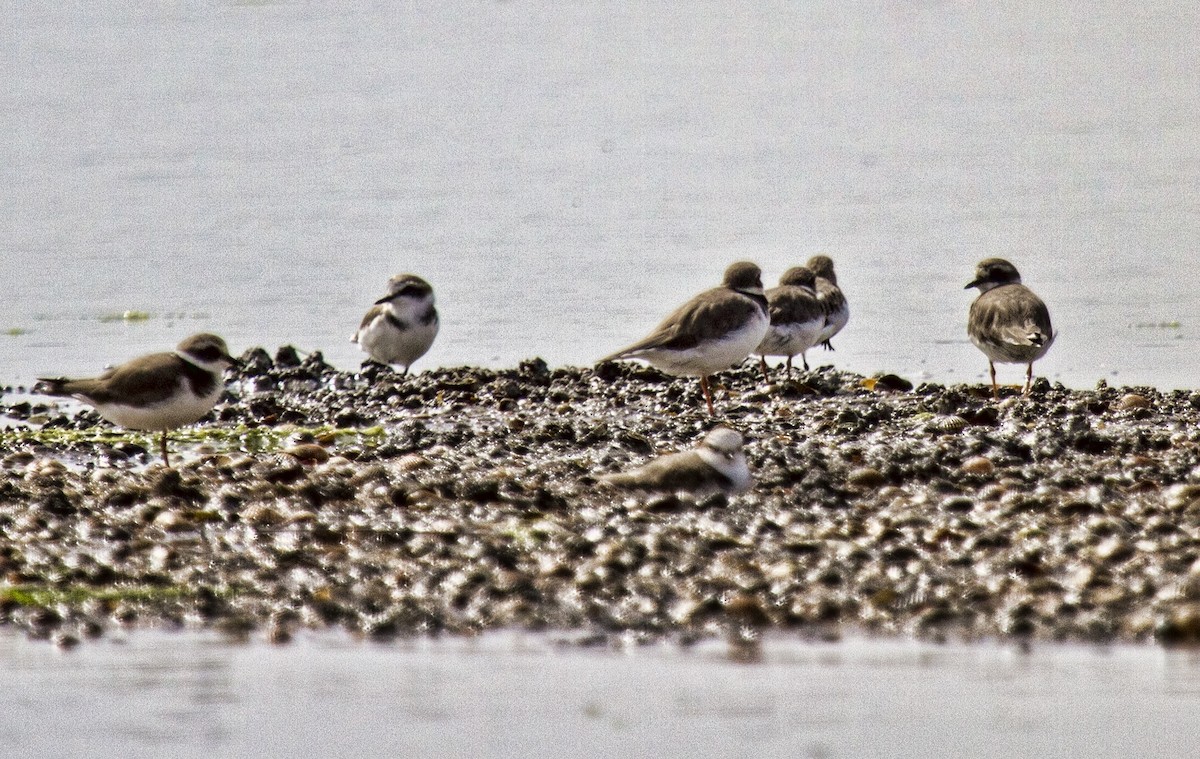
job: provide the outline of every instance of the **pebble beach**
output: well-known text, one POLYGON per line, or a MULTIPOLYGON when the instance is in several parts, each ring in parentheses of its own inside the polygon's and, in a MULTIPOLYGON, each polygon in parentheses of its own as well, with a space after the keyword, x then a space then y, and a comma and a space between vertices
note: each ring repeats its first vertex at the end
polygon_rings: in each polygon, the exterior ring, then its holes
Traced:
POLYGON ((765 380, 752 362, 717 376, 716 417, 706 414, 697 385, 638 365, 553 368, 534 358, 511 369, 443 368, 404 376, 378 367, 350 373, 285 348, 248 351, 212 415, 171 440, 176 470, 162 467, 151 438, 119 432, 79 405, 13 392, 0 397, 0 555, 0 625, 68 647, 117 629, 209 629, 284 643, 301 631, 338 629, 380 641, 403 636, 470 635, 501 629, 552 631, 575 645, 725 639, 748 646, 768 632, 831 640, 849 633, 939 639, 1200 644, 1200 392, 1104 385, 1080 391, 1038 379, 1027 399, 1010 386, 993 402, 990 385, 915 385, 895 375, 867 377, 825 368, 765 380), (691 446, 717 423, 743 433, 754 487, 736 496, 675 493, 632 495, 600 486, 597 478, 691 446))

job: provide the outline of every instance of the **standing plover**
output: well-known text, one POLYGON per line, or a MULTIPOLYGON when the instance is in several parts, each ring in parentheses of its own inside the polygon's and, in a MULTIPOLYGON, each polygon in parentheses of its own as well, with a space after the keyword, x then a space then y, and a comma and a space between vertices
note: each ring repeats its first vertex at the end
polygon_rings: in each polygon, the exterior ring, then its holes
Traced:
POLYGON ((978 262, 975 279, 963 288, 977 287, 981 292, 970 305, 967 329, 970 339, 988 358, 994 399, 999 399, 995 363, 1023 363, 1027 365, 1026 382, 1023 394, 1028 395, 1032 381, 1032 364, 1047 352, 1055 337, 1047 307, 1041 299, 1023 284, 1016 268, 1005 259, 989 258, 978 262))
POLYGON ((699 377, 709 413, 715 414, 708 376, 739 364, 759 345, 769 326, 769 319, 759 266, 749 262, 736 262, 726 269, 722 286, 705 291, 694 297, 671 314, 647 337, 601 360, 640 359, 671 375, 699 377))
POLYGON ((791 377, 793 356, 801 354, 805 371, 809 369, 805 354, 807 350, 818 343, 826 322, 825 310, 814 288, 816 276, 811 269, 801 266, 788 269, 780 279, 780 285, 765 292, 769 306, 770 326, 766 335, 756 350, 760 357, 760 365, 765 379, 769 380, 765 356, 786 356, 787 377, 791 377))
POLYGON ((402 374, 406 374, 411 364, 426 353, 432 344, 439 330, 439 317, 435 307, 432 287, 423 278, 410 274, 400 274, 389 279, 387 294, 375 301, 375 305, 367 311, 358 329, 351 338, 375 362, 389 365, 394 364, 402 366, 402 374))
POLYGON ((832 259, 824 255, 818 255, 811 258, 806 265, 816 275, 816 289, 818 296, 826 311, 826 323, 818 342, 828 350, 833 350, 830 340, 847 324, 850 316, 848 302, 838 285, 832 259))
POLYGON ((231 356, 223 339, 213 334, 202 333, 188 337, 179 344, 174 352, 155 353, 136 358, 106 371, 98 377, 85 379, 41 378, 33 391, 50 395, 72 397, 92 406, 106 420, 130 429, 161 431, 161 451, 164 464, 169 467, 167 440, 169 430, 197 421, 211 410, 225 389, 221 374, 227 366, 239 366, 241 362, 231 356))
POLYGON ((739 433, 727 427, 717 427, 706 435, 695 449, 662 456, 630 472, 612 474, 601 477, 599 481, 615 487, 648 491, 705 493, 718 492, 734 493, 746 490, 751 484, 751 477, 743 451, 743 439, 739 433))

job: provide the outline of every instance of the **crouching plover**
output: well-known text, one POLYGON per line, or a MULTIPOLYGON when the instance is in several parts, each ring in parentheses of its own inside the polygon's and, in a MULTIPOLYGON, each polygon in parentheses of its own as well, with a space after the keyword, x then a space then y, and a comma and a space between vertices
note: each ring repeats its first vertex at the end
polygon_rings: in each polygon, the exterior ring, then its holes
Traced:
POLYGON ((224 390, 222 374, 227 366, 239 366, 241 362, 231 356, 224 341, 215 334, 202 333, 188 337, 179 344, 175 351, 145 355, 110 369, 98 377, 84 379, 40 378, 33 391, 50 395, 72 397, 92 406, 106 420, 130 429, 161 431, 161 451, 164 464, 169 467, 167 440, 169 430, 197 421, 212 409, 224 390))
POLYGON ((722 286, 702 292, 673 312, 646 338, 600 360, 641 359, 670 375, 699 377, 709 413, 715 414, 708 376, 739 364, 759 345, 767 331, 769 320, 759 266, 749 262, 736 262, 726 269, 722 286))
POLYGON ((988 358, 994 399, 999 399, 995 362, 1027 364, 1026 382, 1023 394, 1028 395, 1032 381, 1032 364, 1047 352, 1055 337, 1047 307, 1039 297, 1022 284, 1018 271, 1010 262, 999 258, 987 258, 978 263, 974 280, 967 284, 964 289, 977 287, 981 292, 970 305, 967 328, 970 339, 988 358))
POLYGON ((375 305, 367 311, 358 329, 351 338, 374 362, 391 365, 396 364, 402 366, 402 374, 406 374, 411 364, 426 353, 432 344, 439 330, 439 320, 432 288, 424 279, 412 274, 400 274, 389 279, 387 294, 375 301, 375 305))
POLYGON ((770 327, 755 352, 760 355, 760 365, 765 379, 769 381, 765 356, 786 356, 787 376, 791 377, 793 355, 801 354, 805 371, 809 369, 805 355, 807 350, 818 343, 826 322, 825 311, 814 288, 816 275, 808 267, 794 267, 787 270, 781 278, 779 286, 772 288, 766 292, 769 307, 770 327))
POLYGON ((683 491, 701 494, 714 492, 737 493, 745 490, 751 486, 751 477, 743 451, 743 439, 739 433, 727 427, 717 427, 706 435, 696 449, 660 457, 641 467, 627 473, 610 474, 600 478, 601 483, 620 488, 665 492, 683 491))
POLYGON ((838 285, 832 259, 824 255, 818 255, 811 258, 805 265, 814 272, 816 279, 815 289, 826 313, 826 324, 818 340, 827 350, 833 350, 830 340, 847 325, 850 315, 848 302, 838 285))

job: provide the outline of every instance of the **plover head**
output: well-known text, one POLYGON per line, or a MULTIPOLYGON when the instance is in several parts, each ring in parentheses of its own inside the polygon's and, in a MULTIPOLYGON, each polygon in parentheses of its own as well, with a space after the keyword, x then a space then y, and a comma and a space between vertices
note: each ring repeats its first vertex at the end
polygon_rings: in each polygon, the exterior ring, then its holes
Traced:
POLYGON ((833 261, 829 256, 823 255, 815 255, 806 264, 807 268, 811 269, 816 277, 825 279, 833 284, 837 284, 833 261))
POLYGON ((815 280, 816 276, 812 269, 806 266, 796 266, 788 269, 783 275, 780 280, 780 285, 787 286, 795 286, 813 288, 815 284, 815 280))
POLYGON ((403 299, 417 301, 433 301, 433 291, 429 283, 420 277, 412 274, 400 274, 390 278, 388 284, 388 291, 386 295, 374 302, 378 305, 403 299))
POLYGON ((698 457, 729 481, 727 489, 733 492, 739 492, 748 488, 751 483, 751 477, 743 450, 743 437, 731 428, 722 426, 714 429, 706 435, 696 450, 698 457))
POLYGON ((721 426, 716 428, 707 434, 700 444, 702 448, 712 452, 727 460, 731 460, 743 451, 743 437, 733 429, 721 426))
POLYGON ((1006 260, 999 258, 987 258, 979 262, 976 268, 975 279, 963 287, 969 289, 976 286, 982 293, 999 286, 1009 284, 1018 284, 1022 281, 1016 267, 1006 260))
POLYGON ((761 279, 761 270, 757 265, 751 262, 741 261, 730 265, 725 271, 723 283, 727 288, 748 294, 763 295, 764 291, 761 279))
POLYGON ((241 366, 242 362, 229 354, 225 341, 218 336, 210 333, 200 333, 191 336, 179 343, 175 351, 176 355, 194 365, 209 371, 218 372, 223 371, 226 366, 241 366))

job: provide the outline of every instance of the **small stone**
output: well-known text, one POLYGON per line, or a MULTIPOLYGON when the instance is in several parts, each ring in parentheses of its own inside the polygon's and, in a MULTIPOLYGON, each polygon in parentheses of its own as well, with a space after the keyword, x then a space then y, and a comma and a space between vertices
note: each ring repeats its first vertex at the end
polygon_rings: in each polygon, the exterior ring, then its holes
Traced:
POLYGON ((911 382, 894 374, 884 374, 876 378, 873 389, 877 391, 908 392, 912 390, 914 386, 911 382))
POLYGON ((1160 622, 1155 631, 1156 638, 1164 645, 1200 645, 1200 604, 1189 604, 1172 611, 1160 622))
POLYGON ((1149 408, 1151 404, 1149 400, 1143 396, 1135 393, 1130 393, 1122 397, 1114 406, 1117 410, 1125 410, 1149 408))
POLYGON ((968 459, 962 463, 960 468, 964 473, 976 475, 989 475, 995 472, 995 465, 989 458, 982 456, 977 456, 968 459))
POLYGON ((167 532, 176 532, 188 530, 192 527, 191 521, 186 515, 175 509, 169 509, 161 512, 153 519, 153 525, 167 532))
POLYGON ((401 457, 397 462, 397 468, 403 472, 410 472, 432 468, 432 463, 429 459, 422 455, 414 453, 410 453, 401 457))
POLYGON ((852 486, 864 489, 873 489, 881 486, 886 483, 886 477, 878 470, 871 467, 862 467, 854 470, 847 476, 847 483, 852 486))
POLYGON ((1120 561, 1127 558, 1133 554, 1133 549, 1120 538, 1114 535, 1109 537, 1100 543, 1096 548, 1096 556, 1103 561, 1120 561))
POLYGON ((724 609, 730 620, 736 623, 758 627, 770 626, 771 618, 757 598, 748 594, 736 594, 724 602, 724 609))
POLYGON ((290 456, 305 464, 323 463, 329 460, 331 455, 323 446, 313 443, 303 443, 290 447, 282 452, 290 456))
POLYGON ((280 525, 286 522, 286 518, 280 511, 269 505, 260 505, 251 506, 242 513, 242 520, 257 527, 268 527, 280 525))

